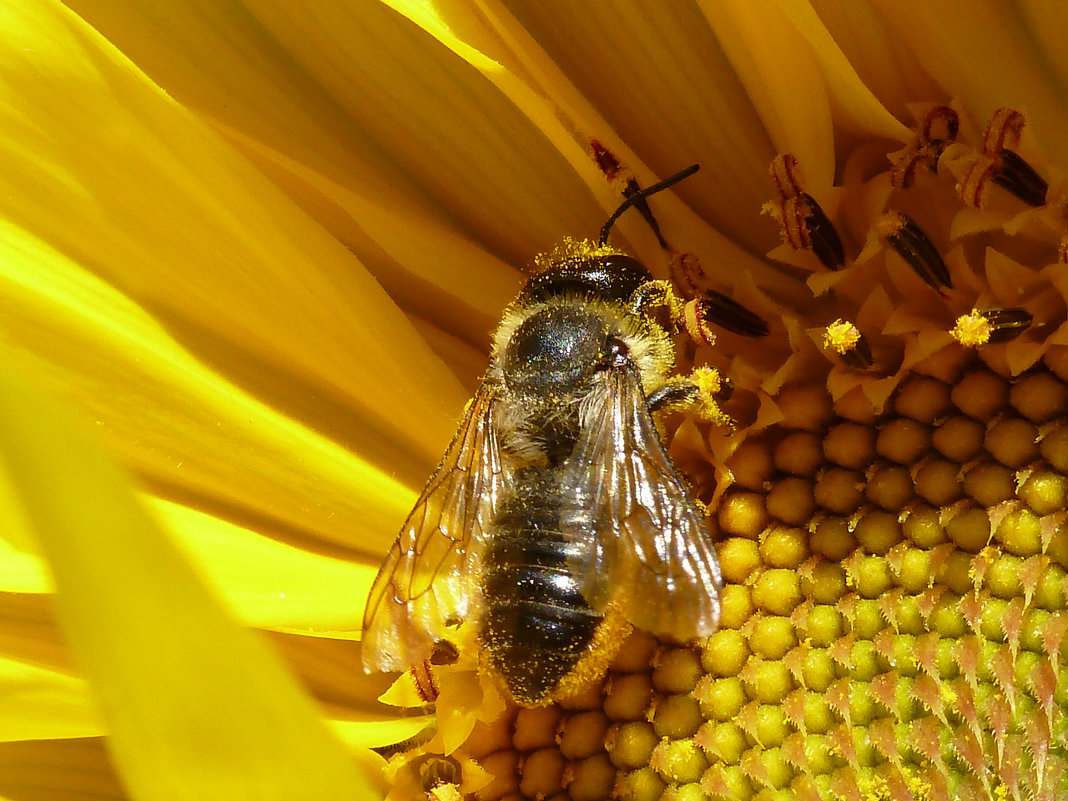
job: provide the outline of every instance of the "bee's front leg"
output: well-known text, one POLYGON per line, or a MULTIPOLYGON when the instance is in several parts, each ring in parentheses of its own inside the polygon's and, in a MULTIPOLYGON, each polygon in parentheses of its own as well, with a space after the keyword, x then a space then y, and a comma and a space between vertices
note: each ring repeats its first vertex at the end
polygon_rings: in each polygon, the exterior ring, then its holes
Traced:
POLYGON ((650 412, 673 411, 691 411, 701 418, 719 424, 732 425, 730 417, 720 408, 719 403, 728 400, 733 389, 728 379, 715 368, 707 367, 698 367, 689 375, 672 378, 650 393, 647 399, 647 405, 650 412))

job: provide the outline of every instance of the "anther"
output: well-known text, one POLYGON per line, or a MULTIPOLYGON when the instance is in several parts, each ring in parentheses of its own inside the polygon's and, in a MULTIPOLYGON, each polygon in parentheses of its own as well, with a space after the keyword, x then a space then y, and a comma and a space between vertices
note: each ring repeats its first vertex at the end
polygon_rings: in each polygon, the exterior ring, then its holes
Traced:
POLYGON ((841 319, 837 319, 825 329, 823 339, 824 348, 838 354, 846 365, 859 369, 867 369, 873 365, 873 356, 869 345, 866 339, 853 323, 841 319))
POLYGON ((796 250, 807 250, 814 253, 821 263, 830 270, 837 270, 845 263, 844 248, 835 228, 814 198, 803 191, 798 162, 792 154, 781 154, 773 160, 769 172, 780 197, 764 207, 765 212, 769 211, 780 220, 782 238, 796 250))
POLYGON ((936 291, 944 287, 952 288, 952 281, 948 270, 937 248, 913 220, 906 215, 895 211, 885 213, 876 221, 874 228, 877 234, 892 247, 913 270, 920 277, 936 291))
POLYGON ((453 798, 460 799, 459 787, 461 779, 461 766, 453 757, 429 755, 418 768, 421 783, 428 797, 444 801, 448 801, 453 798))
POLYGON ((1033 320, 1032 315, 1023 308, 1006 308, 974 309, 968 314, 959 317, 950 333, 960 344, 969 347, 978 347, 985 344, 994 344, 1008 342, 1017 337, 1029 328, 1033 320))
POLYGON ((958 194, 964 202, 981 209, 987 202, 991 182, 1005 189, 1028 205, 1037 207, 1045 204, 1049 184, 1016 151, 1025 122, 1023 114, 1011 108, 1000 108, 994 113, 984 133, 982 152, 976 156, 965 172, 958 187, 958 194))
POLYGON ((687 326, 689 326, 688 317, 692 314, 706 323, 714 324, 739 335, 756 338, 767 336, 769 332, 767 323, 759 316, 728 296, 713 290, 706 290, 703 297, 688 302, 686 308, 687 326))
POLYGON ((1006 149, 1001 151, 1001 159, 1000 164, 993 174, 993 181, 1030 206, 1037 207, 1044 205, 1048 188, 1047 182, 1023 159, 1014 151, 1006 149))
POLYGON ((892 155, 891 184, 898 187, 907 188, 914 184, 917 167, 923 166, 932 172, 936 172, 939 159, 947 146, 955 141, 959 130, 959 119, 957 114, 950 106, 938 105, 930 109, 921 121, 916 131, 916 138, 903 150, 892 155))

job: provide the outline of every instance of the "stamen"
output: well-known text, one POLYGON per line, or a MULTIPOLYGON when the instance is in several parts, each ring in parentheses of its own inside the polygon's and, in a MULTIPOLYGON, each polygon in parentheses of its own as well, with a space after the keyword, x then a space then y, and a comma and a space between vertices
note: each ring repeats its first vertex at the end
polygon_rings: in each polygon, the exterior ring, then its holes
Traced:
POLYGON ((1032 207, 1039 207, 1045 204, 1045 200, 1048 189, 1048 184, 1035 170, 1014 151, 1005 149, 1001 153, 1001 164, 992 178, 995 183, 1032 207))
POLYGON ((435 702, 439 695, 439 689, 434 679, 430 660, 424 660, 413 665, 410 670, 414 685, 417 693, 424 703, 431 704, 435 702))
POLYGON ((874 228, 877 234, 888 243, 921 278, 934 289, 940 291, 942 287, 952 288, 952 281, 948 270, 937 248, 913 220, 900 212, 891 211, 885 213, 876 221, 874 228))
POLYGON ((715 344, 717 338, 715 333, 711 328, 704 312, 703 302, 697 299, 687 301, 683 309, 682 324, 687 333, 698 346, 711 347, 715 344))
POLYGON ((908 188, 913 185, 917 167, 924 166, 932 172, 936 172, 939 159, 947 146, 955 141, 959 130, 959 119, 957 114, 950 106, 938 105, 929 110, 918 127, 916 138, 903 150, 891 155, 892 166, 890 175, 892 185, 902 188, 908 188))
POLYGON ((706 275, 696 254, 688 253, 676 253, 672 256, 669 267, 671 277, 675 284, 681 289, 684 296, 689 299, 697 296, 706 282, 706 275))
POLYGON ((974 309, 969 314, 959 317, 950 333, 959 343, 967 347, 978 347, 982 345, 1008 342, 1017 337, 1029 328, 1033 320, 1032 314, 1021 308, 992 308, 990 309, 974 309))
POLYGON ((869 345, 866 339, 853 323, 841 319, 837 319, 825 329, 823 340, 823 347, 837 353, 847 365, 859 369, 867 369, 873 365, 873 356, 869 345))
POLYGON ((988 197, 990 181, 997 184, 1031 207, 1038 207, 1045 204, 1049 184, 1015 151, 1026 121, 1022 112, 1009 108, 1000 108, 994 113, 985 131, 982 152, 976 155, 957 188, 959 195, 964 202, 981 209, 985 207, 988 197))
POLYGON ((454 759, 447 757, 430 756, 419 768, 419 772, 424 784, 427 789, 444 783, 457 784, 460 773, 460 766, 454 759))
POLYGON ((807 250, 813 252, 822 264, 829 269, 836 270, 843 266, 845 261, 844 248, 835 228, 814 198, 803 191, 797 159, 792 154, 781 154, 773 160, 769 171, 780 198, 766 205, 763 211, 779 218, 783 240, 797 250, 807 250))
POLYGON ((766 322, 759 316, 725 294, 712 290, 706 290, 703 298, 692 300, 685 305, 685 322, 688 333, 694 334, 690 327, 690 316, 697 318, 699 324, 708 323, 717 325, 739 335, 756 338, 767 336, 769 332, 766 322))

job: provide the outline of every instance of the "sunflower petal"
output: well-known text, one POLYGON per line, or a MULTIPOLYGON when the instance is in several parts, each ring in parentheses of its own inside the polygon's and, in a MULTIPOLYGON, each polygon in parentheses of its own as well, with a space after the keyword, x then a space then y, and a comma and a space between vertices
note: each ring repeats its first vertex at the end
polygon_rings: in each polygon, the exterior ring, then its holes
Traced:
POLYGON ((0 215, 151 314, 187 349, 270 404, 362 444, 381 463, 406 458, 407 478, 419 482, 451 433, 454 420, 467 394, 363 265, 350 252, 202 120, 174 102, 96 32, 59 4, 35 0, 0 8, 0 162, 0 215))
POLYGON ((127 801, 129 797, 123 788, 108 757, 103 737, 80 739, 0 743, 0 798, 22 801, 53 801, 57 799, 92 799, 96 801, 127 801))
POLYGON ((111 752, 127 786, 137 799, 270 798, 331 799, 370 795, 375 791, 324 726, 312 704, 257 636, 233 622, 130 492, 127 479, 104 456, 98 445, 45 396, 29 389, 4 370, 0 411, 0 459, 21 500, 25 515, 55 578, 57 610, 66 638, 93 690, 108 726, 111 752))

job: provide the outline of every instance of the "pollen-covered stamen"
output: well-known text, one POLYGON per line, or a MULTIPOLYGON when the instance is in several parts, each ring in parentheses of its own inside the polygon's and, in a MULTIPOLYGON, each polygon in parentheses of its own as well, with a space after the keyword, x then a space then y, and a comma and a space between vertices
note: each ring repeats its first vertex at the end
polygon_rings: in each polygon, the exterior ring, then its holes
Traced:
POLYGON ((986 344, 1004 343, 1014 339, 1029 328, 1033 320, 1032 314, 1021 308, 992 308, 990 309, 973 309, 969 314, 959 317, 950 333, 959 343, 967 347, 976 347, 986 344))
POLYGON ((698 346, 707 347, 713 346, 716 341, 716 335, 705 315, 703 301, 695 299, 687 302, 683 308, 682 325, 686 332, 698 346))
POLYGON ((834 271, 843 266, 845 259, 842 242, 834 226, 814 198, 803 190, 798 162, 792 154, 781 154, 774 159, 769 170, 779 197, 765 206, 764 211, 779 219, 783 240, 795 249, 812 251, 825 267, 834 271))
POLYGON ((919 276, 934 289, 939 290, 944 287, 952 288, 951 277, 938 249, 912 219, 906 215, 894 210, 883 214, 874 225, 875 232, 894 249, 913 270, 919 276))
POLYGON ((739 335, 757 338, 767 336, 769 332, 767 324, 762 318, 725 294, 712 290, 706 290, 703 298, 697 299, 687 304, 687 311, 693 305, 693 313, 698 315, 707 323, 714 324, 739 335))
POLYGON ((997 184, 1030 206, 1037 207, 1045 204, 1049 184, 1016 151, 1026 121, 1022 112, 1009 108, 999 108, 993 115, 985 130, 982 151, 976 155, 964 174, 957 188, 959 195, 964 202, 977 208, 984 208, 988 199, 990 182, 997 184))
POLYGON ((838 318, 824 330, 823 347, 835 353, 849 366, 859 369, 867 369, 873 365, 873 356, 869 345, 866 339, 856 326, 852 323, 838 318))
POLYGON ((933 172, 937 171, 938 161, 946 147, 955 141, 959 130, 959 119, 957 113, 949 106, 939 105, 931 108, 921 121, 916 131, 916 138, 903 150, 891 155, 892 166, 890 174, 892 185, 906 189, 913 185, 917 168, 922 166, 933 172))

